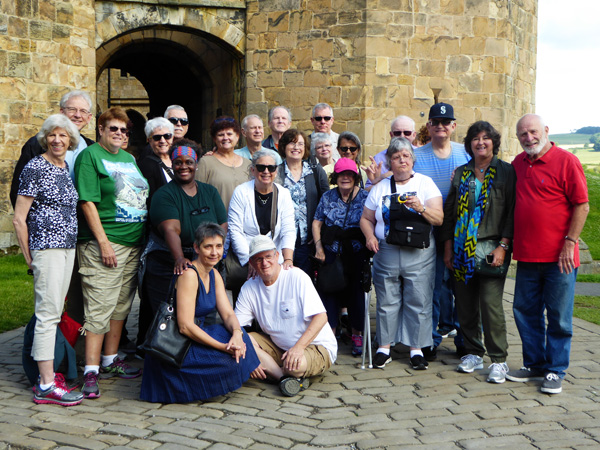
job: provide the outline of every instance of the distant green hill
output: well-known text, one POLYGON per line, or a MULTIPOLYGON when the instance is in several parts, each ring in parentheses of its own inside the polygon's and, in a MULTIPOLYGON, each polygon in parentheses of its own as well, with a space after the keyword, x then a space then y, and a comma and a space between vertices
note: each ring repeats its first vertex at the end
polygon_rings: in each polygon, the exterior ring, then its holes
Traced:
POLYGON ((555 142, 558 146, 563 145, 583 145, 590 142, 589 141, 591 134, 566 133, 564 134, 553 134, 549 135, 549 139, 553 142, 555 142))

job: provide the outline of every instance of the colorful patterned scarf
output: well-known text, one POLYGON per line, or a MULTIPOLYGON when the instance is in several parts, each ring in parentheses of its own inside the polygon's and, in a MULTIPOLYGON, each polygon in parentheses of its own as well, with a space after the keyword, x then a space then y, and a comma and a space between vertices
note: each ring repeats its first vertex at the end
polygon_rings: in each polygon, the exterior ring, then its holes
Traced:
POLYGON ((458 216, 454 236, 454 276, 457 281, 463 281, 467 283, 474 273, 475 259, 475 251, 477 243, 477 233, 480 222, 484 214, 488 199, 488 195, 493 184, 494 177, 496 173, 496 167, 490 166, 487 168, 480 195, 470 218, 469 215, 469 182, 472 172, 468 170, 464 170, 462 175, 458 193, 459 197, 457 216, 458 216))

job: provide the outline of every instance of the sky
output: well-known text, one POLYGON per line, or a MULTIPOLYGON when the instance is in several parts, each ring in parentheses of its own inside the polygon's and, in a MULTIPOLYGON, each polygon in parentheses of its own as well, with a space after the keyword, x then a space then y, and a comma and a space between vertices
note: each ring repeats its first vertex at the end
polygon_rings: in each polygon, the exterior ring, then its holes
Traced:
POLYGON ((550 134, 563 133, 586 126, 600 126, 600 0, 538 0, 538 37, 537 60, 536 113, 543 117, 549 129, 550 134))

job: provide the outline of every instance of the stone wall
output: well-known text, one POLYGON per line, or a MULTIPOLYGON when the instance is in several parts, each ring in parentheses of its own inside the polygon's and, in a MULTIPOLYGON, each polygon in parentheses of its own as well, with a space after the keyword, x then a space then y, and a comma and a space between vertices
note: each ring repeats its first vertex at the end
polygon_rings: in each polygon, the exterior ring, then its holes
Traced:
MULTIPOLYGON (((48 114, 58 112, 60 96, 72 89, 86 89, 93 97, 96 82, 94 41, 95 37, 93 0, 81 0, 70 2, 35 0, 24 0, 10 1, 0 1, 0 99, 0 188, 0 249, 16 244, 12 224, 12 207, 8 199, 9 188, 15 163, 26 140, 36 133, 48 114)), ((93 123, 84 131, 93 134, 93 123)))
POLYGON ((418 127, 426 122, 428 110, 436 98, 454 105, 458 121, 456 140, 462 140, 469 124, 476 120, 488 120, 500 130, 504 137, 503 151, 510 157, 519 151, 513 129, 519 116, 534 110, 537 10, 537 0, 507 1, 503 0, 248 0, 247 5, 247 37, 246 70, 248 111, 264 116, 269 108, 278 104, 290 106, 294 116, 294 125, 307 130, 312 129, 309 120, 311 107, 318 102, 329 102, 334 108, 335 122, 333 129, 338 131, 347 129, 356 132, 364 142, 366 153, 373 154, 386 147, 390 121, 401 113, 415 118, 418 127))

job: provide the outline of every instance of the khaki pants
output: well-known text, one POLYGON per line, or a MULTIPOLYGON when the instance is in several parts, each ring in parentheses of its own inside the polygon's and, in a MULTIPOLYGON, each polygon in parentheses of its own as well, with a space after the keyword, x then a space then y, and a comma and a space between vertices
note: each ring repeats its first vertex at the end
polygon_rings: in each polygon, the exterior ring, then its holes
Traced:
POLYGON ((93 240, 77 244, 77 256, 79 261, 84 303, 84 313, 85 317, 84 330, 99 334, 104 334, 110 330, 110 320, 125 320, 130 310, 138 282, 137 273, 142 247, 129 247, 114 243, 110 243, 116 255, 117 261, 117 267, 110 268, 103 265, 100 249, 97 241, 93 240))

